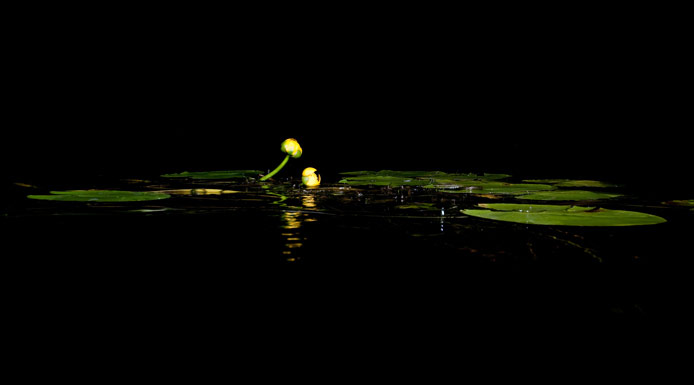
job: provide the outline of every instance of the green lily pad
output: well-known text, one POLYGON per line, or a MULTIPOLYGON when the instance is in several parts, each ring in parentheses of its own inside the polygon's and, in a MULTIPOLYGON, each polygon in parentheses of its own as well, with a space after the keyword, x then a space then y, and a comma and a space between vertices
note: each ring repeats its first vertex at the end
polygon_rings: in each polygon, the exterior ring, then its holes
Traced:
POLYGON ((569 187, 574 188, 578 187, 593 188, 618 187, 617 185, 595 180, 582 180, 560 179, 528 179, 523 182, 534 183, 551 184, 557 187, 569 187))
POLYGON ((366 176, 399 177, 405 178, 426 177, 435 177, 448 175, 447 173, 440 171, 407 171, 385 170, 381 170, 379 171, 355 171, 341 172, 340 174, 342 175, 359 177, 360 176, 366 176))
POLYGON ((677 206, 694 206, 694 200, 671 200, 673 201, 662 202, 665 204, 677 206))
POLYGON ((617 185, 604 182, 600 181, 590 180, 569 180, 556 184, 557 187, 578 187, 599 188, 614 187, 618 187, 617 185))
POLYGON ((498 203, 496 204, 478 204, 483 209, 471 209, 461 210, 464 214, 476 217, 501 221, 518 223, 540 225, 579 226, 626 226, 660 224, 667 221, 663 218, 657 216, 640 212, 565 205, 530 205, 498 203))
POLYGON ((532 205, 520 203, 482 203, 477 205, 479 207, 501 211, 513 211, 533 213, 546 212, 554 211, 555 212, 584 212, 598 209, 596 207, 592 207, 568 205, 540 204, 532 204, 532 205))
POLYGON ((551 184, 555 184, 565 182, 570 180, 568 179, 524 179, 523 182, 530 183, 534 183, 551 184))
POLYGON ((67 191, 51 191, 49 195, 27 195, 29 199, 60 201, 85 202, 122 202, 145 201, 160 200, 170 198, 169 194, 148 191, 142 192, 111 190, 69 190, 67 191))
POLYGON ((366 185, 381 186, 417 186, 441 188, 459 188, 466 184, 482 181, 491 181, 509 177, 509 174, 455 174, 438 171, 404 171, 383 170, 379 171, 353 171, 340 173, 345 177, 339 182, 351 185, 362 186, 366 185))
POLYGON ((581 190, 555 190, 551 191, 542 191, 519 197, 525 200, 562 201, 577 201, 594 200, 614 198, 622 195, 620 194, 612 194, 581 190))
POLYGON ((438 206, 433 203, 412 203, 410 204, 405 204, 396 206, 397 209, 407 209, 420 210, 433 211, 437 211, 441 210, 438 206))
POLYGON ((239 179, 251 177, 256 177, 263 172, 262 171, 256 170, 225 170, 221 171, 213 171, 191 172, 185 171, 185 172, 170 174, 163 174, 162 177, 171 178, 179 178, 202 179, 239 179))
POLYGON ((368 185, 377 186, 423 186, 432 182, 429 180, 418 179, 414 177, 383 176, 381 175, 360 175, 341 179, 338 183, 344 183, 355 186, 364 186, 368 185))
POLYGON ((383 170, 379 171, 355 171, 340 173, 345 177, 338 182, 356 186, 364 186, 368 185, 377 186, 422 186, 430 183, 434 177, 444 176, 448 174, 437 171, 404 171, 383 170))
POLYGON ((438 181, 455 181, 459 182, 480 181, 494 181, 508 178, 512 175, 507 174, 493 173, 485 173, 481 174, 471 173, 455 173, 433 172, 428 172, 427 174, 419 175, 417 176, 422 178, 427 177, 434 179, 438 181))
POLYGON ((439 188, 445 188, 444 192, 449 193, 468 194, 491 195, 522 195, 535 192, 554 189, 552 185, 536 184, 527 184, 509 183, 493 181, 475 181, 466 183, 460 182, 460 183, 445 185, 429 185, 424 187, 439 188), (452 189, 454 185, 458 189, 452 189))

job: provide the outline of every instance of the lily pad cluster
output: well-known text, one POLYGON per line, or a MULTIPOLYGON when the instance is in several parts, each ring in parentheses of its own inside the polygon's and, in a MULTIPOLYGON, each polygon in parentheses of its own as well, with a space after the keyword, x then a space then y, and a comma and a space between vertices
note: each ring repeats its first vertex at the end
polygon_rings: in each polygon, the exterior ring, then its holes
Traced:
POLYGON ((589 180, 549 179, 538 179, 534 180, 523 180, 525 182, 549 184, 558 189, 550 192, 543 191, 522 196, 521 199, 527 200, 544 201, 590 201, 620 197, 622 194, 603 192, 604 191, 583 190, 586 189, 598 189, 619 187, 617 185, 601 181, 589 180), (574 190, 574 188, 582 188, 579 190, 574 190))
POLYGON ((690 207, 694 207, 694 200, 674 200, 670 201, 664 202, 666 204, 676 206, 690 207))
POLYGON ((615 187, 619 187, 618 185, 601 181, 591 180, 582 180, 560 179, 527 179, 523 182, 551 184, 557 187, 572 188, 598 188, 615 187))
POLYGON ((619 194, 580 190, 566 190, 562 188, 599 188, 616 186, 605 182, 589 180, 545 179, 525 180, 521 183, 503 181, 511 176, 507 174, 469 174, 447 173, 439 171, 401 171, 383 170, 381 171, 357 171, 342 173, 344 178, 339 182, 354 186, 415 186, 447 193, 464 194, 518 196, 522 199, 534 200, 573 201, 607 199, 621 196, 619 194))
MULTIPOLYGON (((470 194, 487 197, 505 197, 523 201, 592 202, 620 197, 621 194, 594 190, 619 186, 594 180, 546 179, 528 179, 518 183, 507 181, 511 175, 503 174, 461 174, 436 171, 399 171, 383 170, 381 171, 356 171, 344 173, 341 182, 352 186, 414 186, 447 194, 470 194)), ((500 203, 496 204, 479 204, 478 208, 461 210, 465 215, 501 221, 541 225, 582 226, 626 226, 656 224, 666 222, 663 218, 654 215, 632 211, 608 209, 592 206, 541 204, 500 203)))
POLYGON ((375 172, 369 171, 354 171, 341 173, 344 177, 338 182, 354 186, 388 186, 392 187, 403 186, 422 186, 430 184, 435 179, 449 174, 436 171, 404 171, 383 170, 375 172))
POLYGON ((694 200, 690 199, 688 200, 673 200, 665 202, 662 203, 669 206, 682 207, 690 207, 690 211, 694 211, 694 200))
POLYGON ((256 177, 263 172, 259 170, 222 170, 220 171, 212 171, 190 172, 186 171, 180 173, 164 174, 160 176, 168 178, 183 178, 207 180, 228 179, 239 179, 252 178, 256 177))
POLYGON ((424 188, 448 192, 485 194, 494 191, 501 194, 512 194, 545 189, 552 189, 552 186, 532 184, 519 185, 500 181, 511 176, 507 174, 465 174, 449 173, 438 171, 402 171, 382 170, 380 171, 357 171, 341 173, 345 177, 339 182, 354 186, 387 186, 391 187, 410 186, 418 186, 424 188))
MULTIPOLYGON (((379 171, 355 171, 342 173, 341 186, 321 190, 331 197, 336 195, 327 191, 336 191, 338 195, 350 190, 343 190, 345 186, 408 188, 407 200, 400 198, 395 206, 393 197, 380 190, 372 189, 378 195, 360 200, 348 199, 349 203, 358 206, 367 203, 371 210, 374 204, 404 212, 426 215, 451 208, 468 216, 499 221, 539 225, 574 226, 627 226, 659 224, 667 220, 651 214, 600 207, 604 201, 621 196, 609 189, 617 186, 599 181, 558 179, 536 179, 514 182, 509 174, 480 174, 450 173, 439 171, 404 171, 383 170, 379 171), (483 201, 464 201, 466 205, 479 204, 470 208, 457 207, 455 194, 465 194, 482 199, 502 199, 504 203, 478 203, 483 201), (421 193, 428 198, 426 202, 417 198, 421 193)), ((214 188, 219 182, 209 182, 211 186, 199 187, 200 182, 190 183, 196 187, 183 188, 176 186, 166 189, 166 184, 158 185, 159 191, 83 190, 53 191, 45 195, 28 195, 29 199, 76 202, 129 202, 163 200, 175 195, 179 197, 208 195, 214 200, 216 196, 235 194, 251 189, 250 196, 227 197, 226 201, 264 201, 267 197, 275 199, 268 203, 283 205, 290 193, 273 192, 270 185, 257 183, 262 190, 254 191, 247 181, 257 181, 261 172, 257 170, 227 170, 225 171, 189 172, 161 175, 166 179, 199 180, 244 180, 245 189, 214 188)), ((320 182, 320 177, 310 172, 316 170, 308 167, 304 172, 304 179, 314 177, 315 182, 320 182)), ((672 201, 669 205, 692 206, 692 200, 672 201)), ((304 185, 312 185, 305 180, 304 185)), ((297 209, 288 206, 282 208, 297 209)), ((299 209, 305 209, 303 204, 299 209)))
POLYGON ((552 201, 587 201, 613 198, 621 196, 621 194, 598 192, 582 190, 556 190, 554 191, 541 191, 530 194, 524 195, 520 199, 529 200, 552 201))

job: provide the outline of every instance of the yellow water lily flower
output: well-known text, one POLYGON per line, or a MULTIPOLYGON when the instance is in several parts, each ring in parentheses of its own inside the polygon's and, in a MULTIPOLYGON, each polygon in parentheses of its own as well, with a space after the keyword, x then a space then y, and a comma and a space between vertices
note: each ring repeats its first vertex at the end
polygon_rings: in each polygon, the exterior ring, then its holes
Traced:
POLYGON ((320 175, 316 173, 316 169, 312 167, 307 167, 302 173, 302 183, 308 187, 315 187, 320 185, 321 179, 320 175))
POLYGON ((302 149, 297 140, 292 138, 289 138, 284 141, 281 146, 282 151, 287 154, 296 159, 302 156, 302 149))
POLYGON ((281 151, 287 154, 285 158, 279 166, 274 170, 260 179, 260 181, 266 181, 276 174, 286 165, 290 158, 300 158, 302 155, 302 149, 297 140, 292 138, 289 138, 282 142, 281 147, 281 151))

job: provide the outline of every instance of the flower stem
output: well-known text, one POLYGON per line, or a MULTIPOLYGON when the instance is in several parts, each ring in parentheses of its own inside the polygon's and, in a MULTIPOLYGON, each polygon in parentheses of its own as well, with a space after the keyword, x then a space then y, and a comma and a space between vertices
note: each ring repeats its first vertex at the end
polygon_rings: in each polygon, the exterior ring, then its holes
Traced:
POLYGON ((265 181, 269 179, 276 174, 286 165, 290 158, 290 155, 287 155, 281 164, 274 170, 260 179, 260 181, 265 181))

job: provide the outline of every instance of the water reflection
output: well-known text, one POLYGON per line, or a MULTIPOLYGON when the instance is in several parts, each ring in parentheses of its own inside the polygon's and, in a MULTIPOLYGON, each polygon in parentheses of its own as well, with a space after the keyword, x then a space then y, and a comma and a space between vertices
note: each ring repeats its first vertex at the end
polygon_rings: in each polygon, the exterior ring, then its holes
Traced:
POLYGON ((302 206, 309 209, 313 209, 316 208, 315 197, 314 195, 307 194, 303 194, 305 195, 302 195, 302 206))
POLYGON ((444 232, 445 228, 444 230, 445 211, 444 207, 441 207, 441 211, 440 226, 440 232, 444 232))
POLYGON ((161 190, 157 191, 160 192, 175 195, 195 196, 208 195, 222 195, 239 193, 241 191, 231 190, 227 190, 207 188, 197 188, 193 189, 175 189, 161 190))
POLYGON ((317 220, 304 210, 311 210, 316 208, 315 196, 311 194, 305 193, 301 195, 301 207, 289 208, 281 214, 283 223, 281 227, 283 230, 281 234, 283 238, 283 248, 282 253, 286 258, 288 262, 295 262, 299 260, 298 250, 303 246, 306 239, 301 230, 303 224, 317 220))
POLYGON ((294 250, 303 246, 303 241, 300 230, 302 224, 301 219, 302 213, 297 211, 286 211, 282 213, 282 218, 285 224, 281 227, 285 230, 281 234, 284 241, 284 245, 282 253, 286 256, 288 261, 292 262, 296 261, 294 250))

